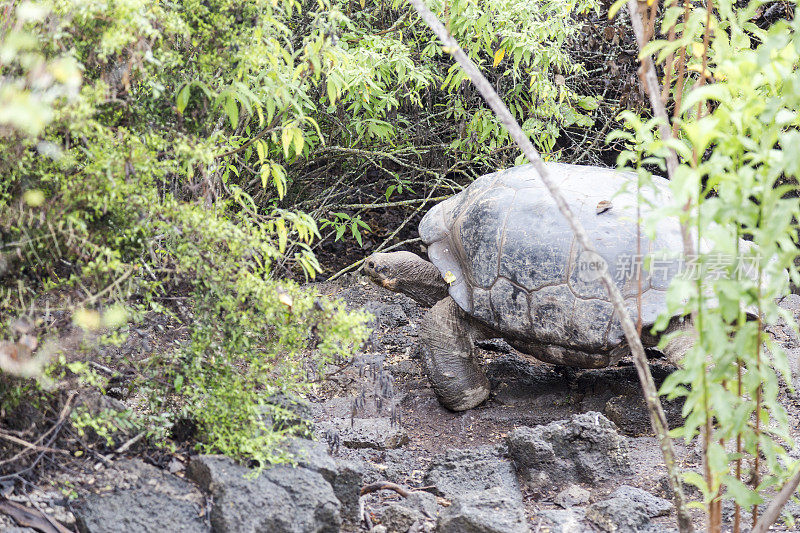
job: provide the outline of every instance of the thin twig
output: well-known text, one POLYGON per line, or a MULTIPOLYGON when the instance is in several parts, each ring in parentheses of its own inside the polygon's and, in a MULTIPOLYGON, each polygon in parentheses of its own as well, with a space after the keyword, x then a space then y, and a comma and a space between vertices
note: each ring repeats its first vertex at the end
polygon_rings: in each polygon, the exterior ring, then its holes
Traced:
POLYGON ((42 451, 50 453, 58 453, 70 455, 68 451, 59 449, 55 449, 41 446, 31 443, 19 438, 15 437, 4 432, 0 431, 0 438, 14 443, 22 446, 30 450, 35 451, 42 451))
POLYGON ((365 486, 360 489, 360 495, 364 495, 383 490, 390 490, 394 491, 404 498, 408 497, 411 491, 397 484, 389 482, 375 482, 377 483, 372 483, 365 486))
MULTIPOLYGON (((419 15, 442 41, 446 50, 455 58, 525 155, 549 192, 559 210, 569 224, 580 246, 587 252, 596 254, 594 247, 581 223, 574 216, 564 197, 532 144, 492 86, 436 17, 425 5, 422 0, 409 0, 419 15)), ((680 532, 693 531, 690 518, 685 508, 682 487, 677 471, 673 444, 668 432, 668 425, 647 360, 640 337, 636 334, 636 328, 625 305, 621 292, 613 280, 606 264, 600 273, 600 280, 604 286, 621 325, 630 348, 651 417, 651 423, 659 439, 674 497, 680 532)), ((653 87, 656 103, 661 109, 660 113, 665 119, 666 131, 661 133, 664 139, 669 139, 668 120, 658 92, 656 79, 653 87)), ((643 35, 643 30, 636 6, 636 0, 630 0, 632 19, 638 27, 637 34, 643 35)), ((677 168, 677 157, 672 153, 672 162, 667 165, 677 168)), ((650 74, 655 77, 654 69, 650 67, 650 74)), ((648 80, 648 89, 652 86, 648 80)))
MULTIPOLYGON (((666 59, 664 70, 664 79, 661 97, 662 97, 662 102, 666 107, 666 102, 668 101, 670 90, 672 83, 672 78, 675 56, 673 52, 671 52, 666 59)), ((668 42, 672 44, 675 40, 677 23, 677 19, 671 26, 668 32, 668 42)), ((665 7, 667 11, 672 7, 677 7, 678 4, 678 0, 667 0, 665 7)))
POLYGON ((433 201, 441 201, 450 197, 450 195, 446 195, 433 198, 420 198, 382 203, 360 204, 342 204, 329 206, 329 210, 338 209, 371 209, 396 207, 416 204, 421 202, 423 203, 433 201))
MULTIPOLYGON (((687 49, 684 45, 681 49, 678 64, 678 73, 675 85, 675 101, 672 119, 673 120, 672 129, 672 136, 677 137, 679 124, 680 112, 686 78, 686 53, 687 49)), ((681 37, 685 37, 687 23, 689 18, 690 8, 689 0, 684 0, 684 11, 682 21, 684 25, 681 37)))
MULTIPOLYGON (((668 115, 660 94, 659 84, 652 58, 648 56, 644 57, 640 56, 640 65, 639 73, 646 90, 654 115, 661 120, 659 131, 664 142, 672 139, 672 134, 668 115)), ((640 51, 647 44, 648 40, 639 10, 639 4, 637 0, 628 0, 627 5, 630 12, 631 24, 635 34, 640 51)), ((669 148, 665 159, 669 179, 673 179, 678 166, 677 155, 673 149, 669 148)))
POLYGON ((280 121, 288 109, 287 107, 277 115, 273 117, 273 121, 267 126, 241 146, 235 149, 230 150, 224 153, 216 155, 214 158, 219 159, 241 152, 268 133, 270 133, 277 130, 276 124, 280 121))
POLYGON ((71 403, 77 392, 73 391, 69 396, 59 416, 57 421, 48 431, 41 435, 39 437, 33 444, 34 447, 28 447, 10 458, 0 461, 0 466, 12 463, 32 451, 38 450, 46 454, 52 439, 47 445, 41 448, 40 443, 50 435, 54 431, 59 428, 71 410, 71 403))
POLYGON ((140 440, 145 436, 146 432, 142 431, 135 436, 130 439, 114 451, 118 454, 121 454, 125 452, 132 446, 140 440))

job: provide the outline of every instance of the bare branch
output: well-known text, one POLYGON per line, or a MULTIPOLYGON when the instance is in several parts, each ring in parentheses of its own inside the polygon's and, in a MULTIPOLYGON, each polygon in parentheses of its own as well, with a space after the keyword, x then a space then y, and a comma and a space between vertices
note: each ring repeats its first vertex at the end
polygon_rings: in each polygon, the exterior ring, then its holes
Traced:
MULTIPOLYGON (((652 59, 652 57, 640 57, 641 64, 639 74, 647 93, 654 115, 662 120, 659 129, 663 142, 672 139, 672 132, 670 128, 670 123, 663 100, 661 98, 659 84, 652 59)), ((635 34, 640 51, 649 39, 643 24, 639 9, 639 4, 637 0, 628 0, 627 5, 630 12, 631 24, 635 34)), ((673 150, 669 149, 666 159, 668 178, 673 178, 678 166, 677 156, 673 150)))
POLYGON ((800 483, 800 467, 792 477, 782 488, 781 490, 770 503, 765 511, 752 530, 752 533, 764 533, 768 531, 770 527, 779 517, 784 506, 792 496, 800 483))

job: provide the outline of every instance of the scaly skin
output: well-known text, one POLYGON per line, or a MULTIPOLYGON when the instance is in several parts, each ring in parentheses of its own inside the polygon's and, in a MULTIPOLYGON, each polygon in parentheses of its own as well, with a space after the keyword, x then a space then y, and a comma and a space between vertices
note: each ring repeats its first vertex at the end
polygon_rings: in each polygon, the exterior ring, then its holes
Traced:
POLYGON ((365 273, 377 283, 391 291, 404 293, 422 305, 429 308, 448 296, 448 286, 442 277, 440 272, 433 264, 410 252, 404 251, 385 253, 375 253, 366 259, 364 269, 365 273))

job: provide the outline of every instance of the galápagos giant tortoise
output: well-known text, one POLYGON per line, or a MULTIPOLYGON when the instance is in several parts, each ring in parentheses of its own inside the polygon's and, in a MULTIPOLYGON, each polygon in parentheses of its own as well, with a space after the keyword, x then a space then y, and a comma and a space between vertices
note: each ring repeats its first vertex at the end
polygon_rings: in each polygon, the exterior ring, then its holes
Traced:
MULTIPOLYGON (((423 305, 432 307, 425 316, 420 331, 424 364, 440 403, 452 410, 467 410, 483 402, 490 394, 488 381, 475 358, 474 340, 502 337, 518 350, 548 363, 585 368, 600 368, 616 362, 627 350, 622 330, 597 274, 598 261, 579 247, 567 223, 530 164, 482 176, 458 194, 434 206, 422 219, 418 230, 432 264, 410 252, 375 253, 366 259, 365 273, 389 290, 405 293, 423 305)), ((638 250, 636 242, 636 177, 632 174, 594 167, 547 163, 547 168, 559 186, 575 216, 580 219, 596 249, 606 261, 634 316, 637 308, 636 299, 641 277, 641 310, 645 334, 665 307, 666 288, 680 267, 675 254, 682 249, 678 221, 664 218, 657 228, 655 241, 642 236, 638 250), (654 257, 639 277, 635 271, 647 254, 654 257)), ((668 196, 665 178, 654 178, 656 187, 647 200, 662 204, 668 196)), ((670 359, 677 360, 689 346, 678 338, 663 350, 670 359)), ((655 346, 658 340, 644 334, 644 345, 655 346)), ((641 216, 646 217, 649 207, 641 202, 641 216)), ((672 328, 682 327, 680 318, 674 318, 672 328)))

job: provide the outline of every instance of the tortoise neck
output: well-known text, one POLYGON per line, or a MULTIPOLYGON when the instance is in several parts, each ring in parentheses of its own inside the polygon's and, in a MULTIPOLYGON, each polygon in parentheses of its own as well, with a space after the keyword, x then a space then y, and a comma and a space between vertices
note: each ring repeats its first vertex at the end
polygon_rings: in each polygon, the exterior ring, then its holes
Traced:
POLYGON ((397 290, 407 295, 423 306, 430 307, 448 295, 448 285, 444 280, 439 270, 431 263, 421 259, 415 264, 412 272, 409 272, 405 275, 398 276, 397 283, 398 283, 397 290))

